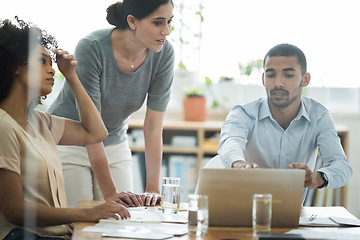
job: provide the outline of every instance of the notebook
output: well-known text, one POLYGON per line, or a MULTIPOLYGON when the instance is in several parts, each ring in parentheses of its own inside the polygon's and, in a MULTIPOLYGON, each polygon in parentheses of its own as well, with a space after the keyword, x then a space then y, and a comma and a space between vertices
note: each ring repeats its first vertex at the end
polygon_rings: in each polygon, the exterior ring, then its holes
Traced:
POLYGON ((209 203, 209 225, 214 226, 252 226, 252 198, 254 193, 271 193, 273 198, 272 205, 272 227, 297 227, 299 223, 299 219, 301 210, 302 197, 305 175, 305 171, 298 169, 210 169, 204 168, 200 170, 197 189, 197 193, 208 195, 209 203))

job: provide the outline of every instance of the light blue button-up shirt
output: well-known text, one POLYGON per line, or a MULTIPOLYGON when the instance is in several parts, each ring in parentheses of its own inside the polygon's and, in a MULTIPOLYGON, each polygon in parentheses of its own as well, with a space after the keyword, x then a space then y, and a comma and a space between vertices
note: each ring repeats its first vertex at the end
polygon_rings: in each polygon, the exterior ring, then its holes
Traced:
POLYGON ((321 104, 310 98, 302 97, 301 106, 298 114, 292 121, 287 129, 284 130, 272 117, 266 96, 244 105, 236 105, 229 114, 221 129, 220 143, 218 148, 218 152, 226 168, 231 168, 233 161, 243 160, 256 163, 261 168, 288 168, 289 164, 294 163, 306 163, 312 171, 314 171, 318 152, 320 149, 320 155, 323 161, 323 168, 317 170, 325 173, 328 178, 328 183, 327 187, 332 188, 340 187, 345 185, 349 182, 352 175, 352 169, 348 163, 335 128, 335 125, 327 109, 321 104))

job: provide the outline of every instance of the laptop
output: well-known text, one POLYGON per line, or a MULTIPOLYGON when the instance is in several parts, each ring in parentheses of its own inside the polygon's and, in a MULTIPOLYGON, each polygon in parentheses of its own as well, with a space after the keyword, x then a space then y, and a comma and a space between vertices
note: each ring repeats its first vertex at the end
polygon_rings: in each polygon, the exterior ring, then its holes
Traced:
POLYGON ((209 207, 209 226, 243 226, 252 227, 252 198, 255 193, 272 193, 272 227, 297 227, 299 223, 299 219, 301 210, 303 189, 305 176, 305 171, 298 169, 213 169, 201 168, 199 175, 197 190, 197 194, 201 194, 208 195, 209 207))

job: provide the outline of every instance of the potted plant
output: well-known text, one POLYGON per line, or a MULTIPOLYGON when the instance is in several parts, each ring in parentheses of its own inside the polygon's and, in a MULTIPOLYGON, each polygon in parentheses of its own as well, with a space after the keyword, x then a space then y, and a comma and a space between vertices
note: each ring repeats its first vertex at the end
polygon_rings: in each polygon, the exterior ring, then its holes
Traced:
POLYGON ((177 107, 181 107, 181 103, 184 96, 183 90, 185 86, 192 86, 199 83, 200 50, 202 35, 202 31, 201 27, 204 20, 202 13, 203 7, 202 0, 196 0, 190 1, 184 0, 180 0, 175 3, 175 16, 171 32, 170 38, 172 41, 176 54, 175 54, 177 65, 174 76, 172 95, 173 106, 177 107))
POLYGON ((192 87, 194 88, 190 88, 185 91, 185 96, 183 100, 184 120, 187 121, 206 121, 206 99, 201 88, 199 87, 192 87))

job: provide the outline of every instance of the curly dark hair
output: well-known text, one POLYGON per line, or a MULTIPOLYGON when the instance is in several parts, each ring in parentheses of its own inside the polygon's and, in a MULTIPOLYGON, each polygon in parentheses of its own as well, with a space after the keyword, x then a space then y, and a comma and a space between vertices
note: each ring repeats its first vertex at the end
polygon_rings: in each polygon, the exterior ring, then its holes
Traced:
POLYGON ((55 59, 55 55, 49 50, 57 48, 57 43, 55 38, 31 23, 21 20, 16 16, 15 18, 17 22, 16 25, 7 19, 0 22, 0 82, 1 86, 0 91, 0 102, 2 102, 8 95, 12 87, 16 71, 19 67, 27 64, 29 54, 39 43, 47 50, 52 58, 55 59))

